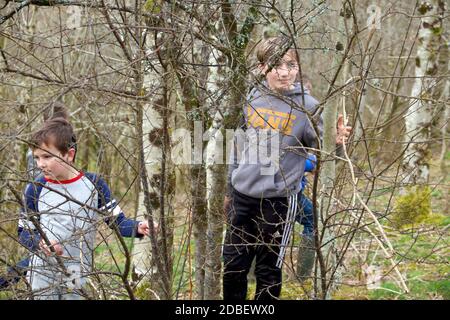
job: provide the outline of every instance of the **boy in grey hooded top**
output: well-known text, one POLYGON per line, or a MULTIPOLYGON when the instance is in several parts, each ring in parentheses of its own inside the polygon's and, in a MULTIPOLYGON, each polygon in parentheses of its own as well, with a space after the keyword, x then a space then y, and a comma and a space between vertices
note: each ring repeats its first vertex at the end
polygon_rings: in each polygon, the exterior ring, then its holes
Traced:
POLYGON ((235 140, 236 149, 228 171, 228 185, 241 193, 254 198, 263 198, 286 197, 300 192, 300 181, 303 176, 307 152, 313 149, 318 149, 320 136, 322 131, 322 121, 320 117, 313 119, 316 123, 319 136, 317 135, 309 118, 305 111, 312 115, 318 102, 306 91, 303 95, 300 83, 294 83, 292 87, 282 95, 271 93, 267 87, 253 88, 248 97, 248 104, 243 110, 244 118, 247 129, 246 133, 241 132, 235 140))
POLYGON ((300 83, 295 83, 299 70, 296 51, 289 48, 290 40, 281 37, 265 39, 256 50, 261 71, 265 76, 265 82, 251 91, 243 110, 246 132, 237 132, 228 176, 229 198, 224 201, 231 202, 228 214, 228 226, 223 249, 224 268, 223 281, 224 300, 245 300, 247 293, 247 275, 254 258, 256 258, 255 274, 256 278, 256 288, 255 299, 262 300, 278 299, 281 291, 282 267, 285 250, 287 246, 297 210, 297 198, 308 152, 319 147, 321 135, 322 121, 320 117, 312 118, 318 102, 306 92, 302 92, 300 83))

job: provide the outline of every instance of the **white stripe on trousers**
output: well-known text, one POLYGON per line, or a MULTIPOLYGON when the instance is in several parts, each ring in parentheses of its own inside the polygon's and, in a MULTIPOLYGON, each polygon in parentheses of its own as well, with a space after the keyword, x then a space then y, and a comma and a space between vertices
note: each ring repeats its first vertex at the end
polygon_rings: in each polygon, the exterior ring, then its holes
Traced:
POLYGON ((294 225, 296 213, 297 211, 298 201, 297 195, 291 195, 289 198, 288 208, 286 218, 286 224, 284 228, 282 239, 280 246, 281 246, 276 265, 277 268, 281 268, 284 258, 287 246, 289 245, 291 233, 294 225))

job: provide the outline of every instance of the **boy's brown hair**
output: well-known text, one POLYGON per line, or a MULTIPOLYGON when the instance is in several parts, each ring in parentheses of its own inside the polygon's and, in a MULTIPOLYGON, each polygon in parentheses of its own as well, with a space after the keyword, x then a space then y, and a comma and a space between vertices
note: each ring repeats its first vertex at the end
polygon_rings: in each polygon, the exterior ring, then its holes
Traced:
POLYGON ((34 150, 39 147, 43 144, 53 144, 64 156, 68 152, 70 148, 74 148, 76 151, 76 137, 72 126, 65 118, 59 117, 45 121, 42 128, 33 134, 30 142, 32 150, 34 150))
POLYGON ((45 121, 56 118, 63 118, 67 120, 69 119, 69 114, 64 104, 58 101, 56 101, 50 106, 45 108, 43 112, 43 116, 44 120, 45 121))
POLYGON ((267 65, 274 65, 288 52, 293 50, 295 58, 298 62, 297 52, 292 48, 291 49, 292 41, 288 37, 282 36, 268 38, 259 43, 256 50, 256 56, 260 64, 267 65))

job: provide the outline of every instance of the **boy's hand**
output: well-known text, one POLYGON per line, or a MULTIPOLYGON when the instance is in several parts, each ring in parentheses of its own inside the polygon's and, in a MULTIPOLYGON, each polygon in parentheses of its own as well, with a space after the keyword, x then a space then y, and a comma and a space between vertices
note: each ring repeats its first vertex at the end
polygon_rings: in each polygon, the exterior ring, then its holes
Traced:
POLYGON ((63 253, 63 248, 61 244, 60 244, 55 240, 50 240, 51 248, 52 246, 55 252, 55 253, 52 252, 49 246, 46 245, 43 239, 41 239, 40 243, 39 241, 39 246, 42 251, 48 256, 55 254, 59 256, 61 256, 63 253))
MULTIPOLYGON (((150 232, 149 226, 147 220, 139 222, 137 231, 139 235, 149 236, 150 232)), ((158 231, 159 226, 158 223, 154 222, 153 224, 156 231, 158 231)))
POLYGON ((353 127, 344 125, 344 121, 343 116, 342 114, 339 114, 337 122, 337 127, 336 144, 343 144, 346 142, 352 131, 352 128, 353 127))

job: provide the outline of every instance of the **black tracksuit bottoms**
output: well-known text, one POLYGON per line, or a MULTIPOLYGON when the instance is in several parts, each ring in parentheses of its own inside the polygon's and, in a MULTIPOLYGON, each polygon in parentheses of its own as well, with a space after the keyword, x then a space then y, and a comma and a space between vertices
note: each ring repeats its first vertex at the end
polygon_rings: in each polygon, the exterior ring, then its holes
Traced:
POLYGON ((288 244, 295 218, 296 202, 297 197, 267 198, 258 199, 244 195, 233 189, 231 204, 228 214, 228 225, 223 248, 224 271, 223 278, 223 294, 224 300, 245 300, 247 295, 247 276, 254 258, 256 257, 255 275, 256 279, 256 287, 255 300, 270 300, 277 299, 281 293, 282 271, 282 264, 285 251, 288 244))

